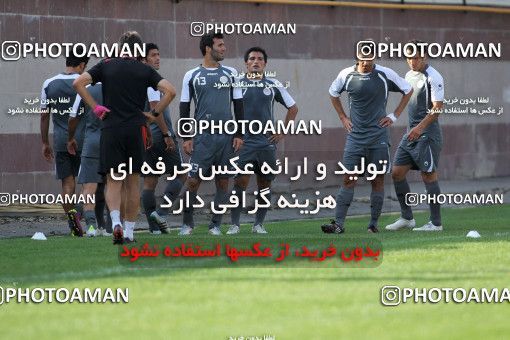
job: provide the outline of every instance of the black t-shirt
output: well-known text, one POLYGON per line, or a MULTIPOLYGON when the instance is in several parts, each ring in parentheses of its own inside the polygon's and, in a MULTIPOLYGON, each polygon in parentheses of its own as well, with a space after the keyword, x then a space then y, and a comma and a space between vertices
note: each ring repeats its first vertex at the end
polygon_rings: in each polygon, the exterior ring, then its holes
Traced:
POLYGON ((147 88, 151 87, 157 90, 157 85, 163 78, 151 67, 131 58, 116 58, 112 59, 106 59, 91 68, 88 72, 92 76, 93 83, 102 82, 104 105, 112 111, 107 114, 103 122, 103 128, 119 127, 137 125, 144 125, 146 122, 146 117, 142 114, 147 98, 147 88))

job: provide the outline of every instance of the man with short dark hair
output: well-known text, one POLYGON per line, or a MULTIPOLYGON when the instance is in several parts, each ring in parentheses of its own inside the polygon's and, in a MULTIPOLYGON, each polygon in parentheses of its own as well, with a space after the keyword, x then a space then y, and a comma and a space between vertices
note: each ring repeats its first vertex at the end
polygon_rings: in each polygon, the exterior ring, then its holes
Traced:
MULTIPOLYGON (((418 52, 406 59, 410 70, 405 77, 412 86, 414 90, 408 106, 408 115, 409 123, 407 132, 403 137, 396 152, 394 166, 392 172, 395 190, 401 209, 401 215, 397 221, 392 224, 386 226, 386 230, 396 230, 410 228, 414 231, 443 231, 439 203, 430 203, 430 221, 421 227, 416 228, 411 207, 407 205, 405 196, 411 191, 406 176, 409 170, 419 170, 428 195, 440 195, 440 190, 438 179, 437 170, 442 142, 442 136, 438 118, 443 108, 444 92, 444 83, 443 78, 439 72, 427 63, 426 55, 420 55, 418 52)), ((416 46, 424 42, 416 40, 410 42, 416 46)))
MULTIPOLYGON (((298 111, 297 105, 284 86, 277 79, 265 77, 265 68, 267 64, 267 54, 265 50, 259 47, 252 47, 246 51, 244 56, 247 72, 241 80, 243 100, 243 104, 245 119, 249 121, 260 121, 263 127, 270 121, 274 122, 274 102, 277 101, 287 109, 285 124, 295 119, 298 111)), ((262 164, 268 164, 271 168, 276 169, 276 145, 284 136, 280 134, 275 135, 253 134, 249 131, 243 138, 243 147, 239 153, 238 167, 243 170, 246 165, 251 164, 257 176, 258 195, 257 199, 261 201, 261 193, 270 189, 272 181, 276 175, 261 173, 262 164)), ((235 177, 234 190, 239 202, 241 202, 243 194, 249 184, 250 176, 239 174, 235 177)), ((252 232, 263 234, 267 233, 263 225, 268 208, 259 207, 256 214, 252 232)), ((242 208, 240 204, 231 210, 232 224, 226 234, 237 234, 240 230, 240 217, 242 208)), ((270 202, 270 192, 265 194, 265 198, 270 202)))
MULTIPOLYGON (((75 155, 70 154, 67 150, 68 128, 69 111, 70 112, 76 96, 76 92, 72 85, 74 80, 82 74, 86 68, 89 58, 70 55, 66 60, 66 67, 65 72, 48 79, 43 84, 41 94, 41 105, 42 111, 41 115, 40 128, 43 143, 42 152, 45 159, 50 162, 55 157, 56 178, 62 181, 62 192, 64 196, 69 196, 74 195, 76 186, 75 179, 78 174, 80 163, 80 154, 83 141, 85 126, 85 120, 76 129, 77 151, 75 155), (49 144, 48 132, 49 128, 50 114, 53 122, 53 149, 49 144)), ((69 227, 73 235, 79 237, 83 236, 83 231, 79 220, 79 216, 74 205, 70 203, 64 203, 63 208, 67 215, 69 227)), ((77 51, 79 55, 83 51, 77 51)))
MULTIPOLYGON (((145 152, 145 162, 153 169, 157 169, 157 163, 161 161, 165 164, 165 174, 172 174, 176 168, 179 172, 183 169, 182 164, 182 158, 172 125, 169 108, 165 107, 162 115, 163 119, 159 120, 150 124, 149 128, 151 132, 152 141, 151 145, 145 152)), ((159 175, 153 174, 143 175, 143 181, 142 202, 149 226, 149 231, 154 234, 168 233, 166 220, 156 208, 157 204, 155 194, 155 189, 158 183, 159 175)), ((167 183, 164 193, 170 201, 176 200, 186 179, 186 174, 177 176, 174 180, 167 183)), ((158 46, 152 42, 146 45, 146 56, 143 62, 159 71, 160 65, 160 52, 158 46)), ((147 90, 148 101, 146 104, 146 111, 154 109, 161 99, 161 95, 160 91, 155 91, 150 86, 147 90)))
MULTIPOLYGON (((359 46, 356 65, 341 70, 337 77, 330 86, 329 92, 331 101, 344 127, 348 133, 342 163, 348 171, 358 170, 364 158, 367 164, 374 164, 377 174, 371 182, 372 190, 370 197, 371 207, 371 217, 368 227, 368 232, 378 233, 377 221, 381 213, 384 197, 384 174, 379 173, 386 167, 387 174, 390 169, 389 142, 388 129, 402 112, 412 94, 412 87, 393 70, 374 63, 375 50, 372 56, 364 54, 363 46, 359 46), (386 114, 386 105, 390 91, 402 93, 402 97, 399 104, 393 113, 386 114), (343 91, 348 92, 350 116, 346 115, 339 97, 343 91)), ((348 173, 343 177, 343 184, 336 197, 336 208, 335 219, 321 227, 324 233, 341 233, 345 232, 344 223, 348 209, 353 199, 354 189, 358 177, 348 173)))
MULTIPOLYGON (((139 210, 140 199, 139 180, 147 138, 146 121, 160 115, 175 96, 175 89, 168 81, 164 79, 152 68, 134 58, 122 56, 118 58, 107 59, 99 63, 76 79, 73 85, 83 99, 103 121, 103 126, 100 143, 100 173, 107 175, 107 184, 106 199, 110 212, 113 228, 113 244, 121 244, 125 241, 130 242, 134 241, 134 229, 139 210), (160 101, 150 113, 143 111, 147 97, 147 90, 149 86, 160 91, 164 94, 160 101), (103 97, 105 106, 98 105, 86 88, 87 84, 101 82, 103 87, 103 97), (124 222, 124 231, 120 216, 121 195, 124 183, 126 191, 126 212, 124 222)), ((125 44, 133 51, 136 44, 143 44, 138 32, 127 32, 121 36, 120 43, 121 47, 125 44)))
MULTIPOLYGON (((241 89, 233 86, 237 73, 235 69, 219 64, 224 58, 226 49, 222 34, 209 34, 202 36, 200 42, 200 49, 204 58, 202 64, 186 73, 183 80, 180 108, 180 118, 190 118, 191 99, 195 105, 194 119, 198 122, 202 120, 221 122, 232 120, 232 103, 234 107, 235 120, 243 120, 243 110, 241 89)), ((210 175, 213 166, 229 166, 234 153, 242 147, 242 135, 238 132, 232 139, 232 135, 206 132, 197 135, 193 138, 184 138, 183 148, 187 155, 191 155, 190 163, 192 167, 186 182, 187 195, 190 199, 184 209, 183 224, 179 235, 191 235, 194 226, 193 215, 193 204, 196 200, 197 192, 201 182, 199 175, 200 171, 206 176, 210 175)), ((215 179, 216 189, 214 204, 218 206, 225 203, 228 199, 228 175, 216 175, 215 179)), ((213 214, 209 229, 209 233, 213 235, 221 235, 221 227, 222 214, 213 214)))

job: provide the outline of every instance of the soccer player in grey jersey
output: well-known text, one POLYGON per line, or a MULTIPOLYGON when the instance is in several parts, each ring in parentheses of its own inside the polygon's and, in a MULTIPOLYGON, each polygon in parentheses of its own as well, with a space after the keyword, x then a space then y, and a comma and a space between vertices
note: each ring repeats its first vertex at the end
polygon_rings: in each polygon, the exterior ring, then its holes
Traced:
MULTIPOLYGON (((232 120, 232 103, 234 107, 235 120, 243 120, 243 106, 241 88, 233 86, 238 71, 230 67, 224 66, 219 63, 224 57, 226 49, 222 34, 209 34, 202 36, 200 42, 200 48, 204 58, 202 64, 186 73, 183 80, 180 108, 180 118, 190 118, 190 104, 192 99, 195 106, 194 119, 198 122, 202 120, 221 122, 232 120)), ((201 182, 199 175, 199 169, 206 175, 210 175, 212 166, 228 166, 234 153, 240 149, 243 143, 241 134, 231 135, 205 132, 197 135, 193 138, 184 138, 183 147, 186 154, 191 155, 190 163, 192 167, 186 182, 186 189, 190 201, 184 209, 183 218, 183 225, 179 235, 190 235, 194 226, 192 205, 196 200, 197 192, 201 182)), ((215 175, 216 191, 214 201, 215 205, 225 204, 228 199, 228 175, 215 175)), ((213 235, 221 235, 220 227, 222 218, 222 214, 213 214, 209 229, 209 233, 213 235)))
MULTIPOLYGON (((373 60, 362 60, 362 56, 358 55, 356 65, 343 69, 331 85, 329 92, 332 103, 344 127, 348 132, 342 163, 349 172, 361 165, 361 159, 365 158, 366 164, 372 163, 376 165, 378 171, 382 170, 385 161, 388 173, 390 167, 388 127, 396 120, 403 110, 412 94, 412 87, 394 71, 388 68, 374 64, 373 60), (399 104, 393 113, 386 114, 386 105, 390 91, 403 93, 399 104), (348 93, 350 116, 346 115, 339 97, 343 91, 348 93)), ((321 227, 324 232, 344 233, 344 223, 347 211, 353 199, 356 176, 345 174, 343 180, 343 185, 337 194, 335 220, 321 227)), ((379 174, 372 180, 371 205, 371 219, 368 226, 368 232, 378 232, 377 223, 382 209, 384 194, 384 174, 379 174)))
MULTIPOLYGON (((394 166, 392 170, 392 176, 396 193, 401 207, 401 217, 394 223, 386 226, 386 230, 398 230, 404 228, 412 228, 416 231, 442 231, 442 227, 439 203, 430 203, 430 221, 421 227, 415 228, 415 223, 412 212, 411 207, 406 204, 406 194, 410 192, 410 188, 405 177, 409 170, 419 170, 426 189, 429 195, 440 195, 440 188, 438 182, 437 169, 442 142, 442 137, 438 119, 439 114, 442 110, 444 97, 444 83, 441 74, 427 63, 426 56, 417 54, 406 59, 411 70, 406 75, 406 80, 411 83, 414 91, 408 106, 408 116, 409 120, 408 131, 403 137, 396 152, 394 166)), ((411 43, 417 44, 422 42, 414 39, 411 43)))
MULTIPOLYGON (((89 106, 85 104, 80 95, 77 95, 72 110, 69 116, 67 150, 72 155, 76 155, 77 149, 77 142, 75 138, 76 129, 82 120, 86 120, 86 128, 81 155, 81 159, 78 177, 78 183, 83 185, 82 192, 84 196, 95 194, 95 203, 88 203, 84 204, 84 216, 87 228, 86 235, 90 237, 97 236, 109 236, 111 235, 107 230, 104 214, 105 205, 103 176, 98 173, 99 167, 99 148, 102 123, 89 106)), ((103 103, 101 82, 95 85, 87 87, 95 101, 101 104, 103 103)))
MULTIPOLYGON (((41 107, 42 111, 41 115, 40 128, 43 146, 42 151, 44 158, 50 162, 55 158, 56 177, 61 181, 63 195, 73 195, 75 192, 75 177, 77 176, 80 165, 80 154, 82 146, 85 129, 85 120, 78 126, 76 131, 77 149, 77 155, 72 155, 67 152, 68 124, 69 113, 74 102, 77 94, 72 85, 74 80, 80 76, 84 71, 90 58, 86 57, 77 57, 72 55, 66 58, 66 71, 48 79, 43 84, 41 94, 41 107), (50 115, 53 122, 53 149, 49 144, 49 138, 48 136, 50 115)), ((79 237, 83 236, 83 231, 79 220, 79 216, 73 204, 68 203, 64 203, 63 208, 68 217, 68 221, 72 234, 79 237)))
MULTIPOLYGON (((244 58, 248 72, 241 81, 243 96, 243 103, 245 119, 249 121, 260 121, 263 127, 269 121, 274 121, 274 101, 278 102, 287 108, 285 124, 295 119, 298 109, 293 99, 278 80, 265 77, 264 72, 267 61, 267 55, 264 49, 257 47, 252 47, 246 51, 244 58)), ((257 175, 258 199, 262 190, 269 189, 275 176, 271 174, 263 174, 260 167, 265 163, 276 169, 276 145, 284 136, 280 134, 276 135, 252 134, 248 132, 244 137, 244 143, 239 155, 238 166, 242 169, 248 164, 252 164, 257 175)), ((234 188, 235 194, 238 198, 238 202, 242 202, 242 194, 246 189, 249 183, 250 176, 238 174, 235 179, 234 188)), ((259 208, 256 213, 255 223, 252 228, 252 233, 266 233, 263 223, 267 212, 267 208, 259 208)), ((242 206, 240 205, 231 211, 232 224, 226 234, 239 234, 240 217, 242 206)), ((270 201, 270 193, 265 196, 270 201)))
MULTIPOLYGON (((152 140, 151 145, 145 152, 144 160, 152 169, 156 169, 156 164, 160 159, 165 165, 165 173, 173 174, 173 169, 182 170, 182 158, 172 125, 169 107, 166 107, 160 117, 149 125, 150 132, 152 140)), ((143 175, 143 181, 142 202, 149 226, 150 233, 155 234, 168 233, 166 219, 159 214, 164 211, 157 211, 156 206, 157 206, 155 193, 155 189, 158 183, 159 176, 154 174, 143 175)), ((160 70, 160 54, 158 46, 152 42, 146 45, 146 57, 142 61, 156 70, 160 70)), ((168 182, 165 189, 165 194, 172 202, 177 198, 186 179, 186 175, 180 175, 173 180, 168 182)), ((149 111, 155 108, 161 98, 161 93, 149 87, 147 91, 148 102, 145 111, 149 111)))

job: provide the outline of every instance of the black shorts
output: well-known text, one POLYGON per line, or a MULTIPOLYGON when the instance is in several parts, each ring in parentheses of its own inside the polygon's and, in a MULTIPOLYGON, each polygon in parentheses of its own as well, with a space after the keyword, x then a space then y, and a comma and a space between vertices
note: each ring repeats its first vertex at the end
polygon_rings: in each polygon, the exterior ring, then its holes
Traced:
POLYGON ((70 176, 77 177, 79 172, 81 157, 79 152, 76 153, 76 155, 72 155, 67 152, 63 152, 57 151, 55 156, 55 160, 56 178, 62 180, 70 176))
MULTIPOLYGON (((153 141, 153 145, 145 151, 144 160, 152 169, 157 169, 156 164, 158 161, 162 161, 165 165, 165 174, 174 175, 174 169, 181 171, 183 170, 182 159, 177 139, 173 138, 176 148, 174 151, 166 150, 166 143, 160 140, 158 141, 153 141)), ((159 176, 153 174, 143 175, 141 176, 159 176)))
POLYGON ((129 171, 129 160, 131 159, 132 168, 130 173, 141 173, 141 168, 143 164, 144 154, 146 148, 147 132, 146 125, 140 126, 126 126, 111 128, 106 128, 101 131, 100 146, 100 158, 99 173, 105 175, 110 173, 110 169, 114 169, 114 173, 118 172, 117 170, 120 164, 126 164, 124 170, 129 171))

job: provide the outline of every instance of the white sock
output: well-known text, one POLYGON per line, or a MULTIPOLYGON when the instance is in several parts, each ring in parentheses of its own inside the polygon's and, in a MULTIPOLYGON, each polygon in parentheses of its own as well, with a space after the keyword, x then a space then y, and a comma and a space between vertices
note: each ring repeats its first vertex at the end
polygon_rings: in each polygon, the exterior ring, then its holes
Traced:
POLYGON ((124 225, 125 229, 125 236, 131 239, 132 241, 134 238, 134 233, 135 223, 137 222, 125 221, 124 225))
POLYGON ((117 225, 123 226, 122 225, 120 218, 120 211, 118 210, 113 210, 110 212, 110 216, 112 221, 112 226, 114 227, 117 225))

